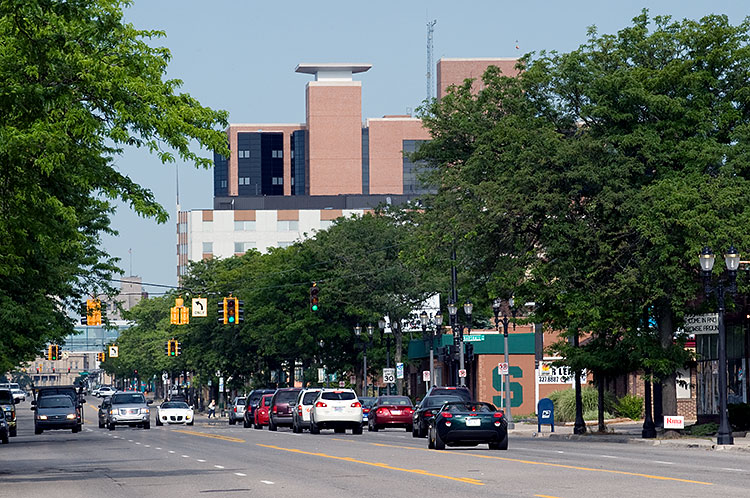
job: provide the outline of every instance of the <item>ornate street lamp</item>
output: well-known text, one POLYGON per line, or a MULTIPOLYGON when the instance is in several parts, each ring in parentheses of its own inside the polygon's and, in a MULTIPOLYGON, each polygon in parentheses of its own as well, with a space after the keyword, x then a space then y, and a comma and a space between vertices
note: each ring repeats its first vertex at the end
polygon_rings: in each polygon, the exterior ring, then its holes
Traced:
MULTIPOLYGON (((460 344, 457 317, 458 307, 454 300, 450 300, 447 306, 449 312, 450 320, 450 325, 453 332, 453 342, 457 349, 460 344)), ((451 384, 455 386, 457 383, 454 375, 451 371, 451 384)), ((450 355, 452 363, 453 361, 452 351, 450 355)))
MULTIPOLYGON (((504 383, 504 389, 505 409, 507 413, 506 419, 508 422, 508 428, 514 428, 514 423, 512 422, 509 380, 510 377, 509 372, 510 367, 509 363, 508 328, 510 321, 506 311, 502 307, 502 298, 496 298, 493 302, 492 307, 494 315, 496 328, 498 329, 501 322, 503 326, 504 344, 504 358, 505 362, 508 366, 508 374, 505 374, 504 383), (502 309, 502 318, 500 318, 500 313, 502 309)), ((513 329, 515 330, 516 309, 514 307, 514 299, 512 296, 508 301, 508 308, 510 309, 513 320, 513 329)))
MULTIPOLYGON (((434 354, 434 338, 432 338, 430 344, 431 345, 430 352, 430 373, 431 385, 434 386, 436 385, 436 380, 434 376, 434 364, 433 360, 434 354)), ((439 310, 434 316, 433 320, 435 327, 434 333, 439 339, 441 335, 441 331, 443 316, 439 310)))
POLYGON ((725 303, 725 293, 733 294, 737 292, 736 278, 741 256, 732 244, 724 256, 727 271, 725 278, 719 278, 715 287, 711 283, 711 277, 715 258, 713 252, 708 247, 704 247, 699 257, 702 273, 705 296, 716 295, 718 307, 718 328, 719 335, 718 339, 719 369, 718 375, 719 403, 719 416, 720 422, 717 437, 717 444, 726 445, 733 445, 733 438, 728 416, 727 399, 728 392, 727 383, 727 375, 726 328, 724 323, 725 303))
POLYGON ((367 374, 367 347, 371 344, 372 340, 374 327, 370 324, 368 324, 367 329, 367 333, 368 337, 364 338, 361 337, 362 328, 358 322, 354 328, 354 332, 357 339, 362 339, 363 355, 363 385, 362 396, 367 396, 368 377, 367 374))

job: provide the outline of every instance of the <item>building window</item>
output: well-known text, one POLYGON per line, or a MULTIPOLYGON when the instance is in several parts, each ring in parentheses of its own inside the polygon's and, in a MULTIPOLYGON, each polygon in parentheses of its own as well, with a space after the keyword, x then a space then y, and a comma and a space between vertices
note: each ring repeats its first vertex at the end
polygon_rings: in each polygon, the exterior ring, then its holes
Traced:
POLYGON ((256 221, 234 221, 234 227, 235 231, 256 231, 256 221))
POLYGON ((202 244, 203 248, 202 252, 205 254, 206 253, 213 253, 213 243, 211 242, 203 242, 202 244))
POLYGON ((277 221, 277 232, 292 231, 298 231, 298 221, 294 220, 287 221, 277 221))
POLYGON ((272 177, 272 185, 283 185, 283 177, 272 177))
POLYGON ((239 150, 238 153, 238 158, 250 158, 250 150, 239 150))
POLYGON ((272 158, 283 158, 283 151, 281 150, 272 150, 272 158))
POLYGON ((220 183, 221 188, 227 188, 227 180, 221 180, 220 183))
POLYGON ((234 252, 237 253, 243 253, 247 252, 247 251, 255 248, 255 243, 253 242, 235 242, 234 245, 234 252))

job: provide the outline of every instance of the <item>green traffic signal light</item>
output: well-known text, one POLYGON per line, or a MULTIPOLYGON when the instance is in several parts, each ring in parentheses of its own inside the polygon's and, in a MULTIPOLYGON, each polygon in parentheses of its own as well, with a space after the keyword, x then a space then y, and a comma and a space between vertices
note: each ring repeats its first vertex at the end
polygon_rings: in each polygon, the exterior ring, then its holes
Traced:
POLYGON ((227 301, 227 319, 228 323, 233 324, 236 322, 236 303, 237 299, 233 297, 229 297, 227 301))

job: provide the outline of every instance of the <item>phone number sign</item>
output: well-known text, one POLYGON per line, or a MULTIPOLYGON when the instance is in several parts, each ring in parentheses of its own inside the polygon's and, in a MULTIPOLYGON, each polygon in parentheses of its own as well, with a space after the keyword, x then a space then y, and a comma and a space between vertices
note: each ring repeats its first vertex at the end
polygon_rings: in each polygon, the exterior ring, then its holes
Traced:
MULTIPOLYGON (((574 372, 567 366, 553 366, 551 362, 540 362, 538 378, 538 384, 574 384, 574 372)), ((586 383, 587 372, 585 370, 581 372, 581 383, 584 384, 586 383)))

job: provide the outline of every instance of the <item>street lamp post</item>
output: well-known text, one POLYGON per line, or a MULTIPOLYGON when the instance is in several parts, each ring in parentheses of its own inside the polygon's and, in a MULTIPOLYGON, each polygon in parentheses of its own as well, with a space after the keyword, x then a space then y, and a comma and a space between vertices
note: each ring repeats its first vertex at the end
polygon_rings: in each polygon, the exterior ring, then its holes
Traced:
MULTIPOLYGON (((447 305, 449 311, 450 323, 451 328, 453 332, 453 341, 455 346, 457 347, 460 345, 457 318, 457 312, 458 308, 455 301, 452 298, 447 305)), ((455 386, 457 384, 452 367, 451 376, 451 384, 455 386)), ((451 364, 454 361, 451 352, 451 364)))
POLYGON ((718 329, 719 335, 718 339, 719 369, 719 412, 720 420, 717 438, 717 444, 726 445, 733 445, 733 438, 728 418, 727 399, 728 390, 727 385, 726 329, 724 321, 725 305, 725 293, 733 294, 737 292, 736 277, 740 261, 740 257, 735 247, 731 245, 724 257, 726 268, 726 286, 724 279, 719 279, 716 286, 711 285, 711 276, 715 258, 713 253, 708 247, 704 247, 699 258, 702 271, 703 285, 706 296, 716 294, 718 307, 718 329))
MULTIPOLYGON (((392 327, 384 327, 383 332, 386 338, 387 345, 387 349, 386 368, 390 368, 390 348, 392 332, 392 327)), ((389 396, 391 393, 391 384, 386 384, 386 391, 389 396)))
MULTIPOLYGON (((509 319, 505 310, 503 310, 503 315, 501 320, 500 315, 502 301, 500 298, 496 298, 492 305, 496 327, 499 332, 499 325, 501 322, 503 326, 504 344, 504 358, 505 362, 508 366, 508 372, 505 376, 504 380, 505 400, 505 407, 507 411, 508 429, 514 429, 514 423, 512 422, 509 380, 510 375, 509 370, 510 367, 509 362, 508 333, 509 319)), ((512 296, 508 301, 508 306, 510 309, 513 320, 513 329, 515 330, 516 309, 514 307, 514 299, 512 296)))
MULTIPOLYGON (((430 346, 430 372, 431 386, 436 386, 436 380, 434 374, 434 338, 431 339, 430 346)), ((443 318, 442 312, 438 311, 435 315, 433 319, 435 327, 435 334, 439 339, 441 336, 441 330, 443 318)))
POLYGON ((324 371, 324 379, 325 387, 328 387, 328 374, 323 363, 323 354, 324 342, 322 339, 318 341, 318 344, 320 348, 320 364, 324 371))
MULTIPOLYGON (((465 371, 465 362, 464 341, 463 326, 460 333, 459 358, 460 358, 459 367, 459 371, 465 371)), ((468 299, 464 305, 464 312, 467 317, 467 332, 470 333, 471 331, 472 318, 473 304, 468 299)), ((466 377, 459 376, 459 382, 461 386, 466 386, 466 377)))
MULTIPOLYGON (((367 327, 367 331, 368 337, 363 339, 362 338, 363 354, 363 385, 362 396, 367 396, 368 377, 367 376, 367 348, 369 344, 371 344, 374 328, 370 323, 367 327)), ((357 339, 361 338, 362 327, 358 323, 354 328, 354 332, 357 339)))
POLYGON ((430 385, 434 385, 433 368, 433 334, 431 330, 428 337, 427 330, 427 326, 429 322, 429 317, 427 313, 423 310, 419 316, 421 323, 422 328, 422 332, 424 340, 429 340, 429 353, 430 351, 429 359, 430 385))

